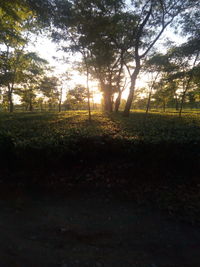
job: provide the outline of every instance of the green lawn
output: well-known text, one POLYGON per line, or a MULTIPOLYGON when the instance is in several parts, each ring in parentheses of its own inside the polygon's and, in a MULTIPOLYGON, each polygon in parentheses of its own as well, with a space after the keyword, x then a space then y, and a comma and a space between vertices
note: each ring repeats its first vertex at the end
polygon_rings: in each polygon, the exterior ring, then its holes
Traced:
POLYGON ((126 140, 137 143, 139 142, 152 143, 168 142, 181 143, 199 143, 200 139, 200 116, 193 114, 184 114, 182 118, 178 118, 177 114, 150 113, 146 119, 145 114, 140 112, 131 113, 129 118, 122 117, 122 114, 117 114, 108 115, 97 112, 92 113, 92 122, 89 124, 87 117, 87 112, 83 111, 67 111, 69 112, 55 113, 16 113, 12 114, 0 113, 0 134, 11 138, 16 147, 31 146, 35 147, 48 146, 58 146, 67 144, 69 141, 72 142, 81 138, 100 138, 105 137, 113 139, 126 140))
POLYGON ((150 113, 146 118, 144 112, 132 112, 129 118, 125 118, 120 114, 114 114, 109 115, 98 112, 93 112, 92 117, 92 122, 88 121, 87 111, 70 111, 59 113, 16 113, 12 114, 0 113, 0 144, 2 160, 9 162, 9 158, 15 157, 15 162, 25 161, 41 163, 42 165, 43 160, 50 163, 60 163, 67 160, 67 164, 71 164, 72 161, 86 159, 94 161, 101 159, 108 159, 112 160, 117 159, 133 158, 138 160, 146 156, 163 158, 172 157, 187 157, 190 161, 194 157, 198 156, 200 144, 200 116, 192 114, 186 114, 181 118, 171 113, 166 114, 160 113, 150 113))
POLYGON ((0 180, 5 181, 40 184, 46 185, 52 184, 56 189, 56 185, 68 188, 68 185, 101 186, 117 187, 122 192, 127 192, 142 202, 154 201, 157 205, 181 214, 189 218, 200 221, 199 215, 200 204, 199 199, 200 193, 199 189, 200 157, 200 116, 193 114, 184 114, 182 118, 178 118, 177 114, 150 113, 146 119, 144 112, 132 112, 129 118, 124 118, 121 113, 108 115, 98 112, 92 112, 92 122, 88 122, 87 111, 72 111, 59 113, 28 113, 0 114, 0 161, 1 167, 0 180))

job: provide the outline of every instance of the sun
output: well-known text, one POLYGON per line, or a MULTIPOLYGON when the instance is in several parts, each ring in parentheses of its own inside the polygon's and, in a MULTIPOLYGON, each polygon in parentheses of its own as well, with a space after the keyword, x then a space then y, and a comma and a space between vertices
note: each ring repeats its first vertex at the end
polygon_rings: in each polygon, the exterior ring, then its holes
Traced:
POLYGON ((92 92, 92 100, 95 102, 93 103, 101 104, 102 98, 102 93, 96 90, 92 92))

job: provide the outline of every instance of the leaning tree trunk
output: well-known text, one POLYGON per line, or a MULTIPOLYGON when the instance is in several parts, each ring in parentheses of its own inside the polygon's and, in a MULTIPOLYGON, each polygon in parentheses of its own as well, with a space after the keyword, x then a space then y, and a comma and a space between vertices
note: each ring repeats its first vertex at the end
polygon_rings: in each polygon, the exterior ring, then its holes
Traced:
POLYGON ((115 112, 118 112, 119 110, 120 105, 121 101, 122 92, 120 90, 118 94, 118 95, 115 101, 115 112))
POLYGON ((117 113, 119 110, 119 106, 120 108, 122 94, 125 89, 126 84, 126 80, 122 89, 120 89, 119 85, 118 88, 118 95, 115 101, 115 112, 117 113))
POLYGON ((137 77, 139 73, 140 69, 140 61, 139 61, 137 62, 136 63, 136 67, 132 75, 131 80, 130 92, 129 93, 126 104, 123 115, 126 117, 128 117, 129 116, 131 107, 133 100, 135 89, 137 77))
POLYGON ((155 84, 159 74, 159 72, 157 72, 157 73, 150 88, 148 100, 146 108, 146 117, 150 109, 151 99, 152 93, 155 86, 155 84))
POLYGON ((119 109, 121 102, 122 92, 124 91, 126 84, 126 78, 125 81, 124 85, 121 89, 120 86, 121 76, 123 69, 124 64, 123 57, 123 52, 121 55, 120 66, 120 70, 119 68, 117 83, 118 95, 115 101, 115 110, 116 114, 119 110, 119 109))
POLYGON ((192 71, 191 71, 185 87, 185 89, 182 96, 180 107, 179 113, 179 117, 181 117, 182 113, 183 106, 185 99, 186 94, 190 86, 191 81, 192 81, 194 69, 195 66, 199 56, 199 51, 196 55, 196 56, 193 63, 193 67, 192 71))

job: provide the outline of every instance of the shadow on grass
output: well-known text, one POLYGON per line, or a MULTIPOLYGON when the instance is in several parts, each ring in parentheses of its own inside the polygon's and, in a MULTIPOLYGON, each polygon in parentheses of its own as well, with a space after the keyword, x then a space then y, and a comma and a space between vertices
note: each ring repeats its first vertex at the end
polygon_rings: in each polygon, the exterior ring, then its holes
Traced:
POLYGON ((180 144, 192 144, 200 143, 200 117, 192 115, 187 115, 180 118, 176 115, 171 114, 155 113, 151 113, 146 116, 145 113, 140 112, 131 113, 129 118, 124 118, 121 113, 117 114, 110 114, 111 121, 112 120, 119 124, 119 127, 124 131, 128 138, 136 136, 138 137, 138 139, 146 143, 153 144, 165 142, 169 143, 180 144))

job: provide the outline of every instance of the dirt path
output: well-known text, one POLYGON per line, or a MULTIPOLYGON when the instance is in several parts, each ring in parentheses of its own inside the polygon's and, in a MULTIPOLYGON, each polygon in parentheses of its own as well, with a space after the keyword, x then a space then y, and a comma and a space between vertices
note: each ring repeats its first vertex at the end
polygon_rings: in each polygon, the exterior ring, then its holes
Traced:
POLYGON ((200 267, 200 229, 168 218, 160 212, 146 207, 139 207, 134 203, 130 201, 123 201, 105 194, 99 193, 88 193, 90 194, 67 195, 64 197, 48 196, 32 194, 23 195, 12 197, 8 195, 2 196, 0 202, 0 267, 15 266, 24 267, 39 266, 86 267, 102 267, 100 266, 115 267, 136 266, 140 267, 181 266, 200 267))

